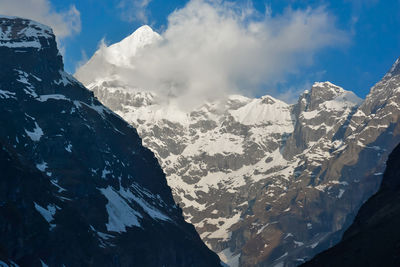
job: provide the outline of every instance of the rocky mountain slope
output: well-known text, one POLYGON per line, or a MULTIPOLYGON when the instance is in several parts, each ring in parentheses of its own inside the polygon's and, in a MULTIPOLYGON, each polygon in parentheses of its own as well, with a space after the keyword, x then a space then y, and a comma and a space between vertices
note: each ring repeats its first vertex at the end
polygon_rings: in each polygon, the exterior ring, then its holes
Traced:
POLYGON ((394 151, 390 154, 387 165, 379 191, 365 203, 361 207, 353 223, 344 234, 340 243, 318 255, 310 261, 301 266, 400 266, 400 232, 398 228, 400 223, 400 146, 397 146, 394 151))
POLYGON ((221 265, 218 257, 204 245, 193 226, 185 222, 180 208, 176 206, 164 175, 153 153, 142 145, 142 141, 135 129, 99 102, 89 90, 71 76, 64 72, 62 58, 59 52, 51 29, 35 22, 19 18, 0 16, 0 159, 0 266, 215 266, 221 265))
MULTIPOLYGON (((398 125, 400 97, 398 61, 387 75, 374 87, 364 102, 353 94, 329 82, 315 83, 310 90, 303 93, 296 104, 289 105, 270 96, 253 99, 236 95, 206 103, 189 111, 184 111, 174 104, 173 97, 168 101, 157 93, 136 87, 119 73, 127 71, 127 64, 116 65, 108 52, 114 45, 97 52, 76 74, 102 102, 138 129, 145 145, 154 152, 167 176, 168 184, 172 187, 174 198, 182 207, 186 220, 194 224, 202 239, 231 266, 295 266, 339 241, 344 229, 350 224, 361 204, 377 190, 388 153, 400 140, 398 125), (94 60, 102 63, 102 75, 95 75, 91 65, 94 60)), ((146 26, 140 29, 126 39, 142 39, 141 53, 145 53, 148 46, 161 37, 146 26)), ((131 56, 128 63, 134 68, 135 56, 131 56)))

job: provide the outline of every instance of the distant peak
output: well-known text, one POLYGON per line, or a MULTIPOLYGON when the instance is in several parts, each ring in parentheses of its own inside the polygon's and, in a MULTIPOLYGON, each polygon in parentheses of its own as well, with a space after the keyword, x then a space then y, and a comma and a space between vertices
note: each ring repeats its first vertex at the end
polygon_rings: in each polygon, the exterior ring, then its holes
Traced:
POLYGON ((148 25, 144 25, 135 30, 133 34, 136 33, 141 33, 150 32, 150 33, 154 32, 152 28, 148 25))
POLYGON ((98 80, 113 79, 116 69, 120 67, 129 69, 134 68, 134 60, 138 52, 158 43, 162 38, 157 32, 153 31, 151 27, 147 25, 143 25, 137 29, 131 34, 119 42, 112 44, 112 45, 100 48, 87 63, 79 68, 75 74, 77 78, 86 84, 98 80))
POLYGON ((319 107, 320 104, 325 103, 334 103, 331 101, 343 103, 339 107, 357 106, 363 101, 352 92, 344 89, 328 81, 324 82, 315 82, 310 90, 306 90, 300 99, 300 101, 309 101, 309 109, 312 110, 319 107))
POLYGON ((152 40, 160 38, 160 35, 154 31, 153 30, 150 26, 146 25, 143 25, 137 29, 130 35, 120 42, 121 43, 127 40, 133 39, 142 41, 143 42, 151 42, 152 40))
POLYGON ((400 74, 400 58, 398 58, 392 66, 388 73, 384 76, 388 78, 389 78, 395 75, 396 75, 400 74))
POLYGON ((328 81, 324 81, 326 82, 315 82, 312 87, 309 93, 313 96, 316 97, 328 98, 332 98, 342 94, 343 93, 347 91, 343 89, 343 88, 332 83, 328 81))
POLYGON ((142 49, 147 46, 155 43, 162 38, 159 34, 153 31, 148 25, 144 25, 137 29, 132 34, 125 38, 121 41, 112 45, 107 48, 106 57, 106 61, 112 64, 117 66, 132 67, 131 64, 132 58, 136 55, 138 50, 142 49))
POLYGON ((312 87, 313 88, 317 87, 318 88, 333 88, 337 90, 338 91, 344 91, 344 89, 343 88, 332 83, 328 81, 324 81, 326 82, 315 82, 312 87))

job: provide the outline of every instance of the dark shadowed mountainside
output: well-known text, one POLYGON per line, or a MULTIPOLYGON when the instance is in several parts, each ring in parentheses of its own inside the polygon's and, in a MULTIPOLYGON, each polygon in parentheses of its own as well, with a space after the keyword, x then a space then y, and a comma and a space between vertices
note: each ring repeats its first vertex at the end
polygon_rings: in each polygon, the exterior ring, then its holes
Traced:
POLYGON ((340 243, 330 249, 321 253, 311 260, 303 265, 304 267, 323 266, 400 266, 400 160, 400 146, 397 146, 389 157, 381 186, 378 192, 367 201, 360 209, 353 223, 345 233, 340 243))
POLYGON ((81 84, 63 70, 62 58, 57 48, 55 38, 50 28, 32 21, 13 17, 0 17, 0 262, 1 266, 115 266, 219 266, 220 262, 217 256, 204 245, 193 226, 184 221, 181 209, 175 204, 164 174, 152 152, 144 147, 135 129, 103 105, 81 84))

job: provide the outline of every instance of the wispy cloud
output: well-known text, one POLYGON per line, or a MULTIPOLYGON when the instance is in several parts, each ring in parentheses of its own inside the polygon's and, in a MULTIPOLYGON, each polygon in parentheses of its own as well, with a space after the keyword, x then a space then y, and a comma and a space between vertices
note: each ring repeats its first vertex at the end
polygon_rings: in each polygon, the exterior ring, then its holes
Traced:
POLYGON ((85 64, 86 64, 89 59, 85 50, 81 49, 81 59, 77 62, 75 66, 75 70, 76 70, 85 64))
POLYGON ((356 32, 356 26, 359 20, 361 14, 367 9, 373 8, 377 3, 378 5, 379 0, 344 0, 344 1, 349 3, 352 7, 352 15, 350 23, 351 30, 353 34, 356 32))
MULTIPOLYGON (((163 40, 154 45, 146 47, 132 60, 133 70, 115 67, 110 68, 102 61, 87 68, 85 74, 105 76, 102 70, 111 70, 133 88, 145 88, 161 95, 174 96, 181 106, 192 107, 206 100, 210 100, 234 93, 249 95, 256 95, 262 88, 263 93, 277 93, 265 88, 274 88, 275 84, 284 81, 288 75, 299 72, 303 67, 312 65, 317 52, 327 47, 340 47, 349 42, 349 34, 335 26, 335 18, 324 8, 294 10, 289 8, 283 14, 275 14, 269 9, 261 14, 248 4, 244 6, 232 2, 218 1, 192 0, 183 8, 175 11, 168 17, 168 27, 161 35, 163 40)), ((290 98, 288 93, 285 97, 290 98)))
POLYGON ((80 33, 81 29, 81 24, 80 13, 74 5, 71 5, 68 10, 56 11, 48 0, 14 0, 12 1, 0 1, 0 14, 21 17, 31 19, 47 25, 53 28, 53 30, 58 38, 60 39, 80 33))
MULTIPOLYGON (((79 71, 77 70, 79 69, 86 64, 87 64, 90 59, 87 55, 86 51, 83 49, 81 49, 81 56, 80 58, 75 65, 75 72, 79 71)), ((97 50, 100 51, 101 51, 107 48, 107 43, 106 37, 104 37, 98 42, 97 46, 97 50)), ((101 69, 101 66, 99 66, 99 69, 101 69)), ((90 70, 93 71, 97 71, 95 70, 90 70)))
POLYGON ((118 5, 118 7, 121 11, 121 18, 130 22, 134 21, 138 21, 146 24, 149 23, 149 16, 148 5, 150 4, 151 0, 121 0, 118 5))

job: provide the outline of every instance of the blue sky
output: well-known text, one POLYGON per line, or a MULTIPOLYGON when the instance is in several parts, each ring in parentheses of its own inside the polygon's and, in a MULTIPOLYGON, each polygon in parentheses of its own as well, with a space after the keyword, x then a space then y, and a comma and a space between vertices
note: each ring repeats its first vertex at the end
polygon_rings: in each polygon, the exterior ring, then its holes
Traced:
MULTIPOLYGON (((289 68, 286 76, 277 83, 263 86, 272 86, 283 93, 289 89, 297 93, 305 89, 315 81, 323 81, 327 80, 354 92, 361 97, 365 97, 371 86, 381 78, 400 54, 400 0, 337 0, 333 1, 313 0, 267 0, 261 1, 237 1, 242 6, 252 5, 256 10, 263 14, 267 11, 271 16, 278 16, 289 9, 296 10, 314 9, 323 8, 327 14, 332 17, 336 29, 344 32, 348 41, 335 43, 317 49, 310 63, 299 65, 295 74, 289 68)), ((118 42, 143 24, 148 24, 159 33, 168 28, 168 16, 175 10, 179 10, 187 4, 187 0, 180 1, 174 0, 78 0, 39 0, 51 15, 60 15, 71 31, 65 30, 60 42, 65 56, 64 60, 66 71, 73 73, 77 66, 92 56, 99 46, 100 40, 104 38, 108 44, 118 42), (80 19, 80 23, 74 23, 67 21, 73 18, 80 19)), ((10 14, 14 10, 0 0, 0 8, 7 15, 16 15, 29 17, 34 11, 29 10, 21 14, 10 14)), ((23 5, 32 0, 16 0, 16 5, 23 5)), ((47 16, 46 14, 31 16, 35 19, 47 16)))

